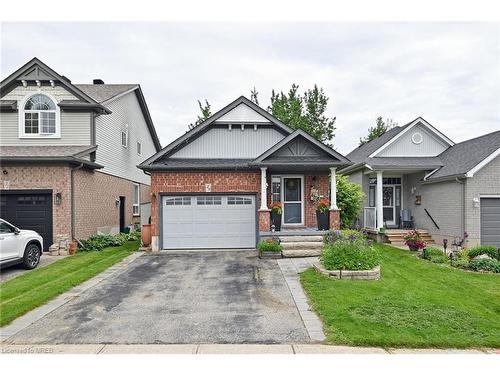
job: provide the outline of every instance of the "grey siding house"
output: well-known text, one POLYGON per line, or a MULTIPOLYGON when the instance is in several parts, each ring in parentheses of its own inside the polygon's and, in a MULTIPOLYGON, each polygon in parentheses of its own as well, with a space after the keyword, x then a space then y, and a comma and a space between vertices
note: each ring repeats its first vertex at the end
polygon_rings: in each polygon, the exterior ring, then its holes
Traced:
POLYGON ((428 232, 440 244, 444 238, 451 243, 458 237, 462 237, 465 231, 468 235, 468 245, 486 244, 500 246, 500 131, 488 134, 456 144, 421 117, 403 126, 393 128, 378 138, 359 147, 346 156, 354 163, 339 172, 349 176, 350 180, 361 185, 366 196, 363 211, 359 218, 360 225, 368 230, 377 231, 383 226, 389 229, 403 227, 401 211, 408 210, 412 217, 414 227, 428 232))

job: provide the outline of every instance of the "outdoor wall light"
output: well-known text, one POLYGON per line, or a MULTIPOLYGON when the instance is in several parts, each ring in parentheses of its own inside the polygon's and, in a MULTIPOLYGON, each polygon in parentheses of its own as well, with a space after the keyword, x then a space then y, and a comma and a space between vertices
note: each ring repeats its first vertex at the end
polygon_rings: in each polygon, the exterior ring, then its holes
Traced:
POLYGON ((3 175, 8 175, 8 171, 6 170, 4 170, 2 171, 3 175))
POLYGON ((480 206, 480 202, 479 198, 476 197, 472 199, 474 209, 475 208, 479 208, 480 206))
POLYGON ((62 201, 62 194, 61 192, 57 192, 55 195, 55 203, 56 205, 60 205, 62 201))
POLYGON ((120 200, 121 199, 117 198, 115 200, 115 205, 117 208, 120 204, 120 200))

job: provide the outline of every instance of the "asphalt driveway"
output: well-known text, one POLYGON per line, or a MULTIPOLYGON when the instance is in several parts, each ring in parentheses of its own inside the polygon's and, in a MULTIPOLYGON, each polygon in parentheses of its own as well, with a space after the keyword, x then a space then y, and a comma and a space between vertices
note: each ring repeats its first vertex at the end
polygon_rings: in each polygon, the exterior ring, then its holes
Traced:
POLYGON ((309 337, 276 260, 259 260, 253 251, 225 252, 192 252, 145 255, 132 262, 125 271, 102 282, 10 338, 9 342, 21 343, 56 344, 106 343, 139 344, 170 343, 292 343, 309 342, 309 337))

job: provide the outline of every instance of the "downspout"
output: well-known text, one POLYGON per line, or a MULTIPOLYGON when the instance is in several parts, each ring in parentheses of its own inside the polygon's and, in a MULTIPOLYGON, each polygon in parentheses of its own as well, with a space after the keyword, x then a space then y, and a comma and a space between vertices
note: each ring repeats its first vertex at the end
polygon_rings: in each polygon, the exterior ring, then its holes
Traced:
POLYGON ((83 163, 81 163, 78 166, 71 168, 70 175, 71 195, 71 239, 74 240, 75 238, 75 209, 74 211, 75 204, 74 183, 74 171, 81 169, 83 167, 83 163))
POLYGON ((457 177, 456 176, 455 180, 458 184, 462 185, 462 203, 461 201, 462 207, 462 213, 461 228, 461 232, 463 232, 459 235, 462 236, 465 231, 466 211, 465 206, 466 196, 465 185, 465 181, 466 180, 462 181, 457 177))

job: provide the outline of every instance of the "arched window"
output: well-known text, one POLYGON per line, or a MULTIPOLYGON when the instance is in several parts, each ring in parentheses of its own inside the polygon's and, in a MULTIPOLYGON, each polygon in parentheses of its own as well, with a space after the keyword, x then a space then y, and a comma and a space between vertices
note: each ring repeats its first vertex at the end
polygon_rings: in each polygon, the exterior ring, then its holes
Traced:
POLYGON ((57 107, 53 100, 46 95, 42 94, 35 94, 26 101, 24 108, 24 134, 27 135, 41 134, 52 135, 56 134, 57 107))

